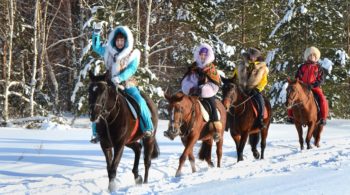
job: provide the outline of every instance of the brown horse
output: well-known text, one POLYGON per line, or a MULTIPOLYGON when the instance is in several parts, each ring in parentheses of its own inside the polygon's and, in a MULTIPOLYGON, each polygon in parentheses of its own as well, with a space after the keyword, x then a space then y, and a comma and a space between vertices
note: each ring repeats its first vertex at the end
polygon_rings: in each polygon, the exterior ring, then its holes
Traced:
MULTIPOLYGON (((148 174, 152 158, 156 158, 159 154, 159 149, 155 137, 156 129, 154 131, 154 135, 149 138, 142 138, 143 134, 139 128, 138 121, 133 118, 133 115, 129 108, 125 97, 122 93, 117 91, 108 78, 108 73, 104 74, 106 75, 96 76, 90 71, 89 100, 90 121, 96 122, 97 132, 100 137, 100 144, 106 159, 108 176, 109 178, 109 191, 112 192, 116 190, 116 185, 115 181, 117 168, 122 156, 124 146, 131 148, 135 154, 134 165, 132 170, 136 184, 140 184, 143 182, 141 177, 138 172, 138 167, 142 148, 142 144, 137 141, 141 139, 144 147, 144 162, 145 166, 144 183, 148 183, 148 174), (135 135, 132 131, 137 128, 135 135)), ((150 100, 146 102, 151 111, 153 124, 155 128, 157 127, 158 118, 156 106, 150 100)))
POLYGON ((303 131, 302 126, 308 126, 308 129, 305 141, 307 145, 307 149, 311 149, 310 141, 312 136, 313 136, 315 140, 315 146, 319 147, 320 137, 323 130, 323 125, 320 125, 316 122, 320 120, 317 110, 317 106, 315 102, 314 96, 311 90, 308 89, 307 86, 297 79, 296 81, 292 81, 289 79, 287 79, 288 83, 287 92, 287 98, 286 105, 288 109, 292 109, 294 118, 294 123, 298 133, 299 141, 301 150, 304 150, 303 131))
MULTIPOLYGON (((181 92, 178 92, 172 96, 166 93, 165 96, 169 103, 168 109, 170 116, 168 131, 173 136, 172 139, 176 136, 180 134, 182 142, 185 148, 179 160, 179 165, 175 175, 176 177, 181 175, 181 169, 188 156, 191 166, 192 172, 196 172, 195 163, 195 158, 193 154, 193 148, 197 140, 202 140, 202 145, 199 154, 199 159, 204 160, 208 163, 209 167, 215 166, 211 160, 211 150, 213 142, 213 134, 215 131, 213 124, 205 121, 202 116, 199 101, 198 103, 199 98, 194 96, 188 96, 181 92)), ((223 138, 223 132, 222 128, 218 133, 220 137, 219 141, 216 143, 217 147, 216 153, 217 155, 217 167, 220 167, 221 163, 222 154, 223 138)), ((226 122, 226 112, 224 107, 219 100, 216 100, 218 110, 220 111, 222 125, 225 126, 226 122)))
POLYGON ((265 98, 265 108, 267 112, 267 116, 264 120, 265 128, 260 129, 254 126, 254 122, 257 117, 254 110, 252 96, 246 95, 242 89, 235 83, 233 79, 224 79, 223 77, 222 81, 224 82, 223 91, 223 103, 228 112, 227 120, 228 126, 230 130, 231 135, 234 140, 236 145, 237 155, 237 162, 242 161, 243 159, 243 151, 249 134, 249 142, 252 148, 253 156, 257 159, 264 159, 264 152, 266 145, 266 140, 268 133, 272 112, 270 103, 265 98), (261 135, 261 156, 257 149, 257 145, 260 139, 259 134, 261 135))

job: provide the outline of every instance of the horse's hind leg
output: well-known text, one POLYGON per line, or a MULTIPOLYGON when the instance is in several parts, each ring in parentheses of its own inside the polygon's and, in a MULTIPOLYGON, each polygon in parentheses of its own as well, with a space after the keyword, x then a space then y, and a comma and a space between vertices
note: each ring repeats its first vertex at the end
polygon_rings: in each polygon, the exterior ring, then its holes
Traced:
POLYGON ((199 152, 199 156, 198 154, 200 160, 204 160, 208 163, 209 167, 214 167, 214 165, 211 159, 211 154, 212 144, 213 142, 211 138, 210 140, 206 140, 202 142, 201 147, 199 152))
POLYGON ((263 129, 261 132, 261 145, 260 143, 261 147, 261 155, 260 159, 264 159, 264 153, 266 146, 266 142, 269 126, 271 124, 268 124, 266 129, 263 129))
POLYGON ((139 169, 138 169, 142 146, 140 143, 136 142, 126 145, 131 148, 133 150, 135 154, 134 163, 132 171, 134 175, 135 183, 138 184, 142 184, 142 178, 139 174, 139 169))
POLYGON ((255 159, 259 159, 260 155, 257 149, 257 145, 259 141, 260 137, 259 138, 259 133, 256 133, 249 135, 249 142, 251 146, 251 149, 253 153, 253 155, 255 159))
POLYGON ((143 138, 144 148, 144 162, 145 170, 144 179, 144 183, 148 183, 148 177, 149 171, 151 164, 152 155, 154 148, 155 150, 154 145, 155 139, 154 137, 150 137, 148 138, 143 138))

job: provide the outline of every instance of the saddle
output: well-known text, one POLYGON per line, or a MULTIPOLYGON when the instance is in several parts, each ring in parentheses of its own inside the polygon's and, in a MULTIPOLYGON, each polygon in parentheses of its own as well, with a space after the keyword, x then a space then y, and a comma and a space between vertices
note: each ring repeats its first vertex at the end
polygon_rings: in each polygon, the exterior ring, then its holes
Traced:
POLYGON ((120 93, 125 97, 129 108, 132 113, 133 116, 136 121, 140 115, 141 111, 139 106, 137 102, 133 97, 121 90, 118 90, 119 94, 120 93))
MULTIPOLYGON (((212 107, 211 107, 209 102, 207 101, 209 100, 202 99, 198 99, 200 100, 196 100, 199 102, 200 106, 203 119, 207 122, 211 121, 210 120, 210 116, 209 113, 212 113, 212 107)), ((216 111, 218 115, 219 121, 221 118, 221 117, 220 113, 218 109, 216 109, 216 111)))

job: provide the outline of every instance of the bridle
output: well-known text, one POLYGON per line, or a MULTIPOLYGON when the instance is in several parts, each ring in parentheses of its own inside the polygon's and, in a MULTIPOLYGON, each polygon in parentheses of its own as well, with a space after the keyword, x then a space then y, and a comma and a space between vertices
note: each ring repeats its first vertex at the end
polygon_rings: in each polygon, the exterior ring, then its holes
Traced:
MULTIPOLYGON (((90 105, 90 109, 91 108, 101 107, 101 111, 97 117, 98 118, 100 118, 104 120, 107 125, 108 123, 108 125, 114 122, 118 115, 120 111, 120 106, 118 106, 119 109, 117 111, 114 117, 111 121, 108 122, 107 119, 111 114, 113 110, 117 108, 119 93, 118 92, 115 98, 115 102, 110 110, 107 110, 106 105, 107 105, 108 97, 108 83, 105 81, 99 81, 93 83, 106 85, 106 88, 101 95, 105 101, 104 100, 102 104, 100 103, 95 103, 90 105)), ((101 99, 100 97, 99 100, 101 99)))
POLYGON ((184 121, 187 121, 191 116, 191 119, 190 124, 188 129, 191 130, 193 126, 195 118, 195 105, 196 103, 192 101, 191 97, 190 99, 192 103, 191 110, 188 115, 184 117, 183 114, 183 109, 180 103, 178 102, 175 104, 177 105, 181 108, 179 109, 172 108, 175 109, 171 115, 170 118, 170 126, 172 129, 170 130, 174 133, 178 133, 179 129, 180 130, 184 123, 184 121), (176 113, 180 113, 180 120, 178 121, 174 121, 175 112, 176 113), (175 125, 178 124, 178 129, 175 129, 175 125))
MULTIPOLYGON (((228 99, 230 103, 229 107, 227 112, 232 115, 233 115, 235 114, 231 112, 231 108, 234 108, 234 110, 238 108, 243 105, 244 106, 243 110, 237 115, 240 115, 244 113, 246 109, 246 104, 250 99, 254 97, 254 95, 252 95, 245 99, 245 100, 241 102, 236 105, 234 104, 233 99, 231 96, 232 96, 232 95, 228 97, 225 97, 225 99, 228 99)), ((237 89, 236 92, 234 93, 237 93, 237 89)))
POLYGON ((294 90, 294 94, 293 98, 290 98, 290 92, 287 91, 288 95, 287 93, 287 98, 288 96, 287 102, 291 101, 292 103, 291 105, 286 108, 289 109, 290 109, 294 107, 298 107, 303 104, 306 103, 308 103, 310 99, 310 91, 307 91, 309 92, 305 95, 307 95, 307 99, 305 103, 305 99, 303 99, 298 102, 294 102, 295 96, 296 98, 300 94, 299 90, 294 90))

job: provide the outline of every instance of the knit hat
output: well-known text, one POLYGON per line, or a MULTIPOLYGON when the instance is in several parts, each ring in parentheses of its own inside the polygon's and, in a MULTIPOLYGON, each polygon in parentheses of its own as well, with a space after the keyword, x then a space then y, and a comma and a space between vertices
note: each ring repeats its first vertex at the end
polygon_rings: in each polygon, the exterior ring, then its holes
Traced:
POLYGON ((321 54, 318 48, 317 48, 313 46, 311 47, 306 49, 304 53, 304 60, 307 61, 309 56, 312 54, 315 54, 316 58, 316 60, 317 62, 320 58, 321 54))
POLYGON ((206 53, 204 54, 208 54, 208 49, 204 47, 200 49, 199 54, 206 53))

